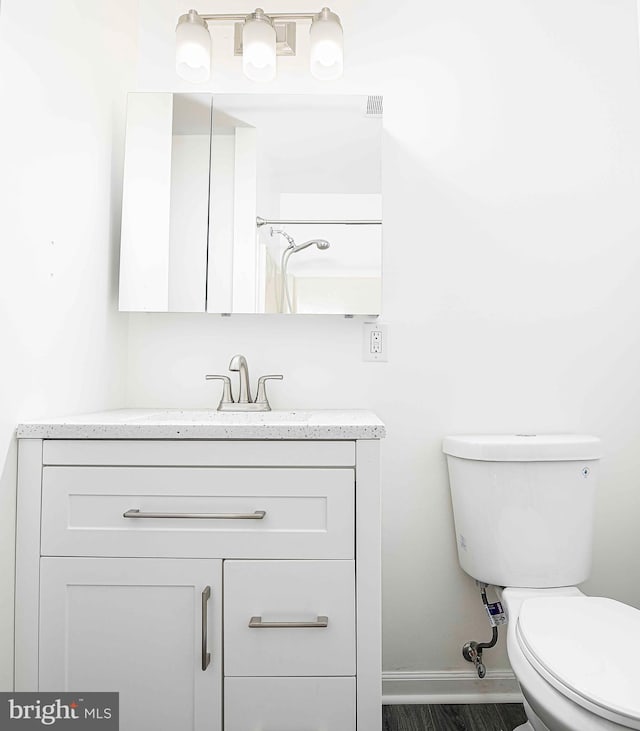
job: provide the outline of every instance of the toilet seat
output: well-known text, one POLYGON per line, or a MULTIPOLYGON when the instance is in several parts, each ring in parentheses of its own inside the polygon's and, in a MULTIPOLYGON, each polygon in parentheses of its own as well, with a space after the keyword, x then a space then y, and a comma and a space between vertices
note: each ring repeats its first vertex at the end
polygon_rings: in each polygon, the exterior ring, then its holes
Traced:
POLYGON ((640 729, 640 664, 637 659, 636 645, 640 636, 640 611, 608 598, 578 596, 547 596, 527 599, 522 603, 518 617, 516 632, 518 643, 527 660, 541 676, 562 694, 592 713, 631 729, 640 729))

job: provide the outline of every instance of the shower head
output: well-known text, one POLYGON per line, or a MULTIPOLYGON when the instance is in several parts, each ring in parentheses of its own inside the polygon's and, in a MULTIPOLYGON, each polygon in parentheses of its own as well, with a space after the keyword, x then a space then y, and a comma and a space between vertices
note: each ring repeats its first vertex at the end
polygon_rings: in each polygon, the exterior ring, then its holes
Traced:
POLYGON ((294 245, 292 253, 295 253, 315 244, 319 250, 325 250, 330 247, 330 243, 323 239, 313 239, 299 245, 294 245))

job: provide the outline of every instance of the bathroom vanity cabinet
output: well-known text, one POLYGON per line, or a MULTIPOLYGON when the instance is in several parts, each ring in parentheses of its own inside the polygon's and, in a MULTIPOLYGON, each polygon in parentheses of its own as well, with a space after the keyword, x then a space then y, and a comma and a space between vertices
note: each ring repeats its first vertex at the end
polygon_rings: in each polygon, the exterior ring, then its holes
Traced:
POLYGON ((308 416, 243 415, 237 424, 233 414, 185 413, 108 412, 81 419, 20 425, 16 607, 16 690, 67 691, 119 691, 121 731, 167 730, 236 731, 258 728, 370 731, 381 726, 379 503, 378 446, 385 427, 367 412, 310 412, 308 416))

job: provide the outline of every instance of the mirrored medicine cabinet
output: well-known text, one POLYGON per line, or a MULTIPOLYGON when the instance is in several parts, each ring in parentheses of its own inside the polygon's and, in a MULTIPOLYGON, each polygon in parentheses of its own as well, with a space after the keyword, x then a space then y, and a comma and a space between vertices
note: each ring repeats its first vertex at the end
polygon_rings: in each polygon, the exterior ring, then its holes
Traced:
POLYGON ((381 311, 382 263, 381 147, 382 133, 382 97, 361 95, 330 95, 130 93, 128 98, 123 193, 120 274, 120 310, 156 312, 262 313, 377 315, 381 311))

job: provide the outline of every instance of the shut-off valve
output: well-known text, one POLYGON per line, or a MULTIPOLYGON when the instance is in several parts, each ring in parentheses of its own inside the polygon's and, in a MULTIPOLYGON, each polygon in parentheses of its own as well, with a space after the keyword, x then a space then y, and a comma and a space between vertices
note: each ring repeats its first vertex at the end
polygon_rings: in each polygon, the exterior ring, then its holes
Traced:
POLYGON ((491 648, 495 646, 498 640, 498 626, 506 624, 507 619, 500 602, 488 603, 486 590, 488 585, 481 582, 476 582, 480 589, 482 601, 488 616, 492 631, 492 639, 488 642, 480 643, 473 641, 465 643, 462 649, 462 654, 465 660, 474 664, 477 674, 480 679, 484 678, 486 674, 486 668, 483 662, 483 650, 491 648))

